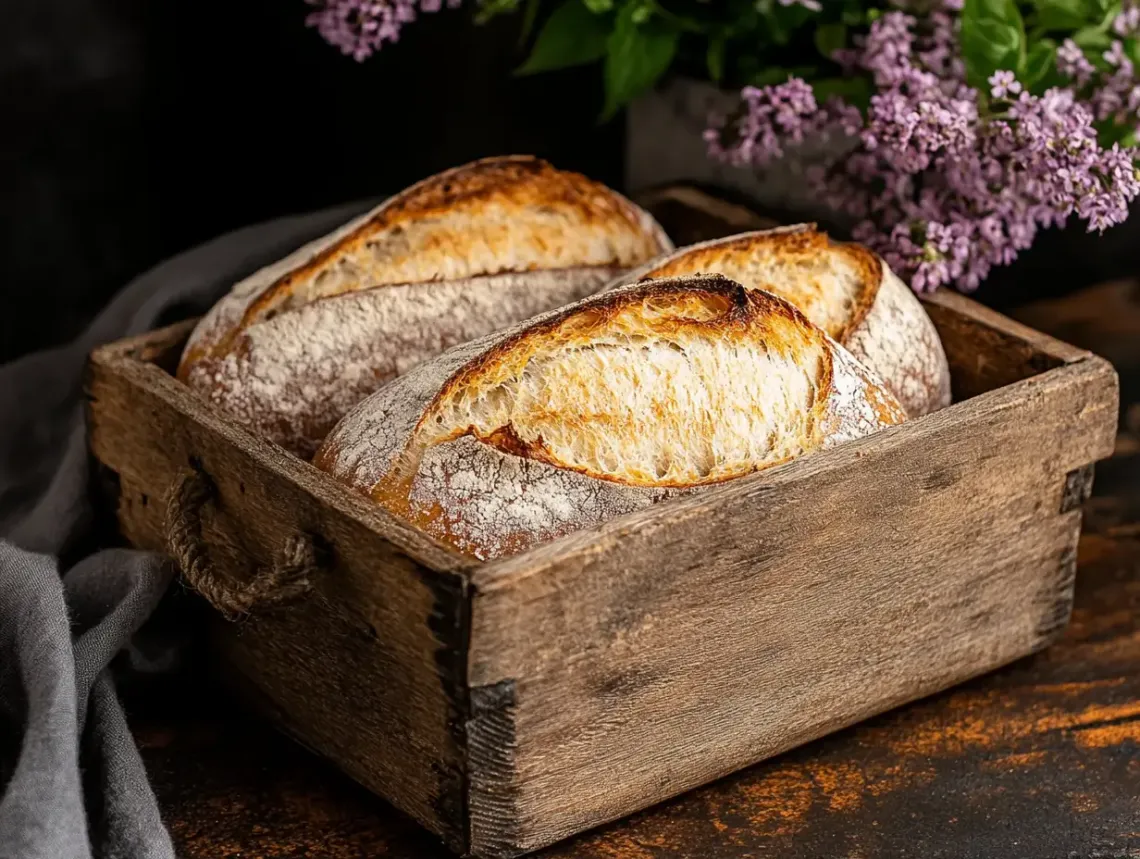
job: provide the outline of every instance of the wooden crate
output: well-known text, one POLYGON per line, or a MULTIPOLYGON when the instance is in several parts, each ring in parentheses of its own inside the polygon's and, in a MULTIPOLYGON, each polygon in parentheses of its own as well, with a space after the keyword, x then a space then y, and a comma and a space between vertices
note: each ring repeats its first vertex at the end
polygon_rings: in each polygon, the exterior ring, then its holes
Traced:
POLYGON ((115 476, 121 531, 137 547, 164 549, 164 494, 188 467, 208 476, 216 489, 202 528, 215 562, 230 576, 246 579, 299 533, 325 546, 311 592, 292 603, 215 624, 218 652, 245 692, 273 722, 438 834, 455 850, 486 858, 518 855, 619 817, 773 755, 1039 650, 1055 638, 1070 614, 1081 503, 1090 490, 1093 462, 1111 453, 1117 420, 1117 378, 1108 363, 948 293, 927 302, 951 360, 956 404, 936 414, 572 535, 514 557, 482 565, 444 548, 308 465, 244 430, 170 376, 191 322, 100 348, 92 357, 88 386, 91 449, 115 476))

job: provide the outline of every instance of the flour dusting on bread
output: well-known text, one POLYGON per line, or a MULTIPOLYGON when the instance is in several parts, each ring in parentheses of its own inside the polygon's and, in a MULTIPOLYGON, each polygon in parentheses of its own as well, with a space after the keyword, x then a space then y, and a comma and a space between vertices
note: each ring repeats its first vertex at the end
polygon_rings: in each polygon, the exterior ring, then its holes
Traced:
POLYGON ((261 434, 301 456, 310 456, 330 427, 355 403, 397 374, 451 346, 594 292, 607 280, 671 247, 663 232, 648 214, 603 185, 529 157, 490 158, 442 173, 412 187, 363 216, 236 285, 199 324, 185 349, 178 377, 261 434))
POLYGON ((812 433, 810 425, 824 376, 826 342, 794 315, 751 314, 728 294, 691 289, 662 292, 639 302, 567 316, 549 331, 539 325, 451 383, 421 421, 416 440, 427 447, 466 433, 507 453, 516 453, 595 477, 632 485, 685 486, 728 479, 801 454, 812 433), (732 336, 725 326, 747 329, 748 336, 732 336))
POLYGON ((598 295, 450 351, 413 369, 355 408, 330 435, 313 462, 444 542, 482 559, 503 556, 675 495, 753 472, 904 420, 902 408, 871 374, 792 306, 767 292, 750 291, 718 275, 635 284, 598 295))
POLYGON ((789 301, 883 379, 913 418, 950 404, 949 367, 937 332, 916 296, 877 255, 861 245, 835 242, 809 224, 741 234, 698 244, 672 252, 618 278, 614 285, 651 279, 707 273, 722 274, 751 289, 767 290, 789 301))
POLYGON ((406 285, 346 295, 334 302, 318 301, 250 328, 240 350, 194 364, 186 380, 252 429, 307 457, 340 417, 383 383, 448 348, 548 309, 551 302, 567 303, 587 295, 619 270, 602 268, 591 272, 545 272, 526 280, 499 275, 473 285, 470 280, 406 285))

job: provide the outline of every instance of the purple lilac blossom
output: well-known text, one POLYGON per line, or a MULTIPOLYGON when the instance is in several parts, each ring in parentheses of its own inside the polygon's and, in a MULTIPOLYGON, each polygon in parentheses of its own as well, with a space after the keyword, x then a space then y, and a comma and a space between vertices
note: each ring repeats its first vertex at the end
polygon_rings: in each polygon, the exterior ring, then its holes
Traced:
MULTIPOLYGON (((1071 40, 1066 40, 1057 51, 1057 70, 1069 79, 1071 88, 1090 106, 1097 121, 1133 131, 1140 123, 1140 87, 1134 66, 1125 49, 1124 42, 1118 39, 1111 42, 1109 49, 1100 55, 1105 67, 1099 70, 1084 54, 1079 46, 1071 40)), ((1134 38, 1140 34, 1140 8, 1133 1, 1125 4, 1112 23, 1112 31, 1123 39, 1134 38)))
MULTIPOLYGON (((306 17, 307 26, 314 27, 327 42, 358 61, 363 61, 379 50, 384 44, 398 41, 400 31, 405 24, 415 21, 419 12, 434 13, 442 8, 443 0, 418 0, 394 0, 306 0, 317 8, 306 17)), ((461 0, 446 0, 449 8, 459 7, 461 0)))
POLYGON ((1140 8, 1133 2, 1125 2, 1121 11, 1114 20, 1112 26, 1113 32, 1122 38, 1136 35, 1140 28, 1140 8))
MULTIPOLYGON (((1125 221, 1129 204, 1140 192, 1133 150, 1099 145, 1094 122, 1107 116, 1128 118, 1135 126, 1140 99, 1131 64, 1117 43, 1105 56, 1110 82, 1091 92, 1056 87, 1038 96, 1026 92, 1012 73, 1000 71, 990 77, 984 94, 968 86, 958 52, 953 11, 962 4, 947 4, 923 17, 896 11, 885 13, 840 61, 851 71, 868 74, 876 89, 865 117, 843 103, 816 104, 807 84, 795 78, 774 86, 745 90, 739 114, 705 132, 712 158, 763 168, 784 156, 786 149, 809 137, 839 130, 858 139, 854 152, 812 166, 804 173, 810 189, 832 208, 857 220, 852 235, 873 248, 920 293, 951 284, 967 290, 976 288, 994 266, 1006 265, 1033 243, 1039 229, 1062 225, 1073 214, 1094 231, 1125 221)), ((1093 81, 1095 71, 1075 45, 1064 44, 1058 52, 1058 69, 1076 81, 1093 81)))
POLYGON ((1079 46, 1071 39, 1066 39, 1058 49, 1056 57, 1057 67, 1061 74, 1073 79, 1076 84, 1082 85, 1092 78, 1096 70, 1092 63, 1087 59, 1079 46))

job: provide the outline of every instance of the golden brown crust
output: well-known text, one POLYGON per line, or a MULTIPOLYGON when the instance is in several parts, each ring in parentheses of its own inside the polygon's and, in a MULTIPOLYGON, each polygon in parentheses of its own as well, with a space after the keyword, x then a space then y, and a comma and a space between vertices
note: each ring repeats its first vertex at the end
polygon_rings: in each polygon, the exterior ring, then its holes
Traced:
MULTIPOLYGON (((478 217, 490 207, 499 208, 506 217, 536 205, 558 211, 577 225, 627 233, 638 238, 625 252, 615 247, 614 258, 594 265, 634 265, 670 247, 667 238, 642 211, 616 192, 582 175, 557 169, 545 161, 531 156, 508 156, 482 159, 430 177, 404 190, 351 230, 266 286, 246 308, 240 322, 214 343, 197 343, 184 357, 178 375, 184 377, 184 366, 209 354, 225 353, 242 330, 274 313, 293 298, 298 285, 317 276, 336 261, 360 252, 373 238, 385 233, 390 235, 415 222, 466 215, 478 217)), ((432 237, 416 252, 462 258, 477 245, 497 251, 497 265, 467 275, 490 275, 538 268, 531 260, 513 266, 508 247, 495 248, 496 242, 510 242, 508 231, 493 237, 474 225, 465 232, 447 231, 432 237)), ((537 227, 551 245, 572 242, 575 238, 559 228, 537 227)), ((326 299, 350 290, 352 286, 319 296, 326 299)))
POLYGON ((905 420, 903 409, 874 376, 789 303, 764 291, 747 289, 720 276, 701 276, 633 284, 591 297, 495 335, 467 343, 413 369, 358 406, 332 431, 313 463, 438 539, 481 558, 500 557, 668 498, 786 462, 795 456, 829 447, 905 420))
POLYGON ((237 284, 207 314, 191 336, 178 368, 178 378, 262 435, 307 459, 333 424, 356 402, 416 363, 455 345, 588 295, 615 276, 672 246, 653 218, 619 194, 578 174, 561 171, 538 159, 520 156, 480 160, 424 180, 351 222, 237 284))
MULTIPOLYGON (((718 306, 718 312, 699 318, 686 317, 662 320, 651 328, 654 334, 680 338, 705 332, 731 340, 763 337, 772 348, 797 349, 775 322, 788 319, 796 332, 817 330, 796 307, 766 292, 749 290, 721 275, 650 282, 637 290, 602 293, 585 312, 576 306, 557 312, 533 326, 509 336, 453 374, 426 408, 414 431, 419 434, 433 418, 435 407, 447 398, 491 375, 505 375, 527 363, 538 352, 559 345, 585 346, 622 311, 635 306, 651 305, 656 300, 718 306)), ((730 475, 694 482, 648 480, 616 476, 560 460, 547 449, 541 438, 529 442, 521 438, 509 423, 483 434, 473 427, 465 427, 450 435, 447 441, 466 434, 505 453, 534 460, 596 479, 634 486, 686 488, 723 482, 741 475, 730 475)), ((810 422, 813 428, 826 416, 833 375, 830 353, 825 352, 815 384, 824 395, 817 399, 810 422)), ((872 401, 877 415, 886 423, 898 422, 902 416, 892 410, 898 407, 887 391, 880 391, 872 401)), ((789 457, 765 464, 767 468, 786 461, 789 457)))
POLYGON ((609 288, 641 280, 715 272, 736 279, 749 288, 768 290, 800 307, 808 318, 823 328, 883 380, 913 418, 944 408, 950 402, 949 367, 936 330, 914 293, 896 277, 877 255, 860 245, 833 241, 809 223, 717 239, 677 250, 618 278, 609 288))
POLYGON ((639 270, 638 276, 641 280, 689 275, 698 273, 743 268, 760 253, 775 252, 784 264, 794 266, 803 260, 811 260, 826 252, 838 253, 844 257, 859 277, 860 288, 846 317, 840 325, 826 326, 827 333, 838 342, 843 343, 865 318, 876 300, 883 276, 878 256, 861 245, 833 241, 827 234, 817 230, 813 223, 792 227, 743 234, 725 239, 714 240, 678 250, 658 262, 639 270))

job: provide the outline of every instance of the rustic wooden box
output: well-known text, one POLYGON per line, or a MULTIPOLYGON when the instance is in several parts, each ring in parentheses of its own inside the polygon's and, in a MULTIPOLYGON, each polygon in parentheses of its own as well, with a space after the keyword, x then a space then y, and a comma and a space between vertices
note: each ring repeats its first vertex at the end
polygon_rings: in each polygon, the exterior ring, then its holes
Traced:
POLYGON ((117 479, 119 521, 126 537, 141 548, 164 549, 163 496, 188 466, 209 476, 217 490, 202 532, 229 576, 247 577, 299 532, 324 543, 324 566, 309 595, 234 623, 217 620, 216 639, 224 662, 272 721, 440 835, 455 850, 489 858, 517 855, 626 814, 898 705, 940 690, 1046 646, 1069 619, 1082 502, 1091 484, 1093 462, 1111 453, 1118 411, 1117 375, 1106 361, 1031 331, 952 293, 927 303, 951 358, 956 404, 938 414, 561 539, 514 558, 481 565, 448 551, 309 466, 234 424, 170 377, 190 322, 101 348, 92 355, 88 391, 92 450, 117 479))

